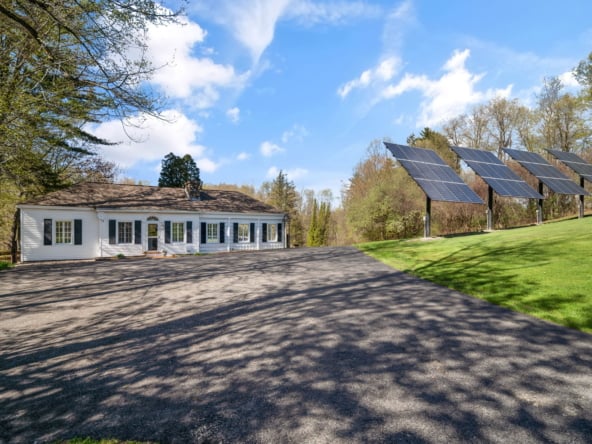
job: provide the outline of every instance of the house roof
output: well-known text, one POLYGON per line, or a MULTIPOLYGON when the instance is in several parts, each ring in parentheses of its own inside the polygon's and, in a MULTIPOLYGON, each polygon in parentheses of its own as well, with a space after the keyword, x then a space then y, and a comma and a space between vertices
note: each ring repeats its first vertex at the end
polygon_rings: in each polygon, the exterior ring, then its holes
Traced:
POLYGON ((201 190, 200 200, 189 200, 183 188, 162 187, 150 186, 101 183, 82 183, 63 190, 53 192, 26 202, 23 204, 46 206, 76 207, 93 208, 107 210, 174 210, 199 212, 244 213, 260 213, 283 214, 279 209, 237 191, 211 190, 201 190))

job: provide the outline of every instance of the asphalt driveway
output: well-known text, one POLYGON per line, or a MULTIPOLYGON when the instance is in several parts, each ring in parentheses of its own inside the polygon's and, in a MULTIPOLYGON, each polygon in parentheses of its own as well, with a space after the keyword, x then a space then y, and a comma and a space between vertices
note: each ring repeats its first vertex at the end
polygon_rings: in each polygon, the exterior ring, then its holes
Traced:
POLYGON ((26 266, 0 273, 0 442, 46 442, 77 436, 107 437, 160 442, 316 442, 321 443, 370 442, 592 442, 592 336, 517 314, 392 270, 350 247, 229 254, 158 260, 131 260, 26 266))

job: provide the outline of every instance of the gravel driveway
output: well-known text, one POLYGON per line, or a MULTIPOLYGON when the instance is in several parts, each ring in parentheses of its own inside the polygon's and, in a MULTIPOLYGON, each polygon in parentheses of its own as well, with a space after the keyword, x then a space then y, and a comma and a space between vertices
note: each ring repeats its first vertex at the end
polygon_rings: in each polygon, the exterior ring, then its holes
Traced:
POLYGON ((447 443, 452 442, 592 442, 592 336, 517 314, 392 270, 350 247, 227 254, 160 260, 131 260, 24 266, 0 273, 0 442, 45 442, 77 436, 107 437, 162 442, 364 443, 381 442, 447 443))

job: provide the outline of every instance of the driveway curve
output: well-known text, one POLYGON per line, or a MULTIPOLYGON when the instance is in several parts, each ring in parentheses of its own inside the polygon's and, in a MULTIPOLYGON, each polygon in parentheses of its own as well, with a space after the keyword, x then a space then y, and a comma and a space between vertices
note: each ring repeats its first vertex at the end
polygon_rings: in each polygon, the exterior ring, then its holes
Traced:
POLYGON ((506 310, 391 269, 352 248, 317 248, 179 258, 26 265, 0 273, 0 442, 47 442, 85 436, 158 442, 351 443, 394 442, 432 443, 449 442, 533 442, 583 443, 592 441, 592 336, 506 310))

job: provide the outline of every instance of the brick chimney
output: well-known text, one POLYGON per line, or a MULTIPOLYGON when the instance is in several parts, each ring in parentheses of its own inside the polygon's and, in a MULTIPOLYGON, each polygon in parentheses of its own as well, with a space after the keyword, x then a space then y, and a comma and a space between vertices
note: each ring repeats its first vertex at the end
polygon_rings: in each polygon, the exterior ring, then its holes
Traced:
POLYGON ((186 195, 189 200, 200 200, 201 186, 201 181, 187 181, 184 188, 185 190, 186 195))

